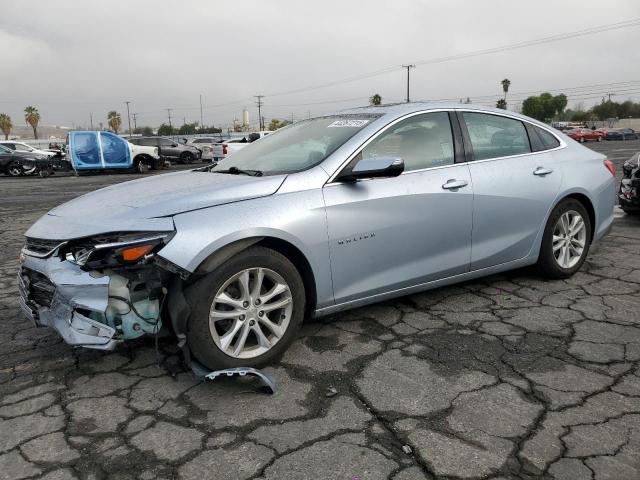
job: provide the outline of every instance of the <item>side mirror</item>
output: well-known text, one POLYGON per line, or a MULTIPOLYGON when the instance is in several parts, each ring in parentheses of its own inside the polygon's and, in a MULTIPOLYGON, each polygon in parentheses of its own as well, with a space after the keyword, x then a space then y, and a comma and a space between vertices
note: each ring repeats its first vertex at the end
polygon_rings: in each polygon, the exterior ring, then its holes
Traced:
POLYGON ((176 148, 174 147, 178 147, 178 144, 174 143, 173 142, 172 147, 176 148))
POLYGON ((359 161, 350 169, 345 169, 336 179, 336 181, 343 182, 354 182, 361 179, 376 178, 389 178, 399 176, 404 170, 404 161, 400 158, 385 157, 379 158, 364 159, 359 161))

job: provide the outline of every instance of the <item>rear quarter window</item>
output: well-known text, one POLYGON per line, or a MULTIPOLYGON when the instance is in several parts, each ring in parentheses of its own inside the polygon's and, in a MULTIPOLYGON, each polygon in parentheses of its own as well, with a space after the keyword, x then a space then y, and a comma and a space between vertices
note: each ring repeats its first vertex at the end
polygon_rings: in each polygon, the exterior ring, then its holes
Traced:
POLYGON ((560 143, 558 139, 552 134, 546 130, 539 127, 534 127, 535 131, 537 134, 546 150, 553 149, 559 147, 560 143))

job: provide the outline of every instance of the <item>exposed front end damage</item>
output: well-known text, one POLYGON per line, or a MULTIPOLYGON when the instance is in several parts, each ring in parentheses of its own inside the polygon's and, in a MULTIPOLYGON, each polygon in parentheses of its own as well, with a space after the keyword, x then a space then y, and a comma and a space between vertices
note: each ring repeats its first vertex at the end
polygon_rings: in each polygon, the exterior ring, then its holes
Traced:
POLYGON ((620 205, 625 212, 640 212, 640 152, 638 152, 623 164, 623 177, 621 181, 618 197, 620 205))
POLYGON ((20 305, 23 311, 35 324, 54 328, 69 345, 112 351, 119 342, 139 337, 145 334, 157 334, 163 326, 161 312, 167 292, 165 286, 174 277, 183 273, 176 270, 172 271, 166 261, 156 261, 156 253, 171 236, 173 232, 112 234, 63 242, 59 241, 28 238, 21 255, 21 266, 19 274, 20 305))

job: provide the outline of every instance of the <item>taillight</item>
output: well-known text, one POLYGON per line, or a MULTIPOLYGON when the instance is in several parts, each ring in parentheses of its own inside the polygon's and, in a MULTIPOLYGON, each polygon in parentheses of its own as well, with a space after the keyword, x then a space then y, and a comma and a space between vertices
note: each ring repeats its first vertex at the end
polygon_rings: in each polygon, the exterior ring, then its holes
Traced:
POLYGON ((605 167, 609 170, 611 174, 615 177, 616 173, 615 166, 610 160, 606 159, 603 161, 605 167))
POLYGON ((228 146, 227 144, 223 144, 222 147, 223 151, 223 155, 227 155, 227 150, 228 146))

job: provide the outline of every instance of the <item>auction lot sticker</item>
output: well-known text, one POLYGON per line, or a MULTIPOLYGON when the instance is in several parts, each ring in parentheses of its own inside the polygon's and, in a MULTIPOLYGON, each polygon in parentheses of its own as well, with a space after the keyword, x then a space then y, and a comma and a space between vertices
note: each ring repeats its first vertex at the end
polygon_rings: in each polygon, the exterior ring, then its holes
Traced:
POLYGON ((354 127, 358 128, 363 126, 370 121, 369 120, 355 119, 350 120, 339 120, 335 121, 328 126, 328 128, 335 127, 354 127))

